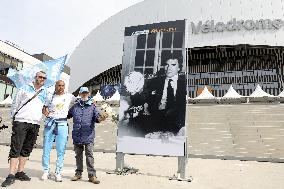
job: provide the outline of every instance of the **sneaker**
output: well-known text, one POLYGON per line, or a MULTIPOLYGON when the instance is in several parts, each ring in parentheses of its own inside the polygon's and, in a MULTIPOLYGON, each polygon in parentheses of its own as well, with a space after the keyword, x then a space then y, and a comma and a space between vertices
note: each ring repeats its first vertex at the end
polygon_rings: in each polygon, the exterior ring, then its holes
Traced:
POLYGON ((29 181, 32 179, 28 176, 27 175, 27 174, 22 171, 23 172, 18 172, 15 174, 15 178, 22 181, 29 181))
POLYGON ((45 170, 43 173, 42 178, 41 176, 41 180, 45 180, 50 179, 51 175, 50 175, 49 171, 45 170))
POLYGON ((90 176, 88 181, 94 183, 95 184, 99 184, 100 182, 97 178, 96 176, 92 176, 91 178, 90 176))
POLYGON ((55 182, 62 182, 62 177, 60 173, 56 174, 55 175, 55 182))
POLYGON ((76 181, 81 180, 82 176, 78 174, 74 174, 76 175, 70 180, 72 181, 76 181))
POLYGON ((6 187, 12 185, 15 181, 15 176, 13 174, 9 174, 5 180, 1 185, 1 187, 6 187))

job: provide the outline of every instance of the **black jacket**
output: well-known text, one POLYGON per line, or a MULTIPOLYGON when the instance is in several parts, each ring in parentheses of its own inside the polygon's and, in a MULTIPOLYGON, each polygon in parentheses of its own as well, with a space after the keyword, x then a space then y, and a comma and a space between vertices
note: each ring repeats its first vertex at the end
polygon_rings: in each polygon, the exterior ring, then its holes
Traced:
POLYGON ((165 76, 157 77, 151 79, 147 82, 146 89, 148 95, 146 100, 149 106, 148 109, 152 117, 152 121, 154 125, 150 126, 155 130, 160 131, 170 131, 176 133, 180 130, 179 129, 185 125, 186 98, 186 84, 185 75, 180 75, 178 76, 174 107, 165 110, 161 112, 159 109, 159 106, 162 98, 165 81, 166 77, 165 76))

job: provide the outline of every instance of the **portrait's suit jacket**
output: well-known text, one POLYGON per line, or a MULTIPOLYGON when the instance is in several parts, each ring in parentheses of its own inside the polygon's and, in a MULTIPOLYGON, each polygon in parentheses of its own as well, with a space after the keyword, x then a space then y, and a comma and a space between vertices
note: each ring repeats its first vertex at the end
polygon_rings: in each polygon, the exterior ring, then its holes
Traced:
MULTIPOLYGON (((174 125, 168 126, 174 132, 178 131, 180 128, 184 126, 185 119, 186 101, 186 84, 185 75, 179 75, 178 78, 177 82, 177 86, 175 98, 175 104, 173 108, 164 111, 166 117, 168 117, 167 122, 171 120, 176 124, 174 125)), ((147 83, 146 88, 148 95, 147 102, 149 106, 148 108, 151 115, 156 116, 159 111, 159 106, 162 98, 163 92, 166 76, 160 76, 162 77, 158 77, 150 79, 147 83)), ((158 122, 160 120, 155 120, 158 122)), ((157 119, 159 119, 158 116, 157 119)))

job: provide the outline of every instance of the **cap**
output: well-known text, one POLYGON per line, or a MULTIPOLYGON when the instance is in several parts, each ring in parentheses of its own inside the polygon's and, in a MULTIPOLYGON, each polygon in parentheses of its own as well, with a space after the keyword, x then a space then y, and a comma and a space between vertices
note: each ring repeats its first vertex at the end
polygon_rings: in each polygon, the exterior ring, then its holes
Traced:
POLYGON ((88 94, 89 90, 87 87, 81 87, 79 91, 79 93, 87 92, 88 94))

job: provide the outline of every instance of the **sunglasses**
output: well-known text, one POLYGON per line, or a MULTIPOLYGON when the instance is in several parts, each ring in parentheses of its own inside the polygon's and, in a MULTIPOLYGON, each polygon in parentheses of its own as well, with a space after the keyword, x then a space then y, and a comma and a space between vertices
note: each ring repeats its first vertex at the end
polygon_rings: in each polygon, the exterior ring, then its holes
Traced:
POLYGON ((47 78, 43 76, 37 76, 38 78, 46 80, 47 78))

